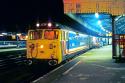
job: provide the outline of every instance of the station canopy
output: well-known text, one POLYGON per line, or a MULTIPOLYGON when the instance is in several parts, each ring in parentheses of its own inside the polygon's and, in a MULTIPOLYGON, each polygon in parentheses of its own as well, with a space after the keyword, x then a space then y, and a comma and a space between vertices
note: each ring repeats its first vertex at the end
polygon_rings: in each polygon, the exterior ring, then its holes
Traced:
MULTIPOLYGON (((87 34, 89 30, 90 31, 89 35, 104 36, 102 37, 112 34, 112 15, 113 17, 117 16, 124 15, 125 13, 125 0, 64 0, 64 13, 72 19, 79 23, 81 26, 82 24, 82 28, 78 26, 77 29, 83 32, 83 31, 87 31, 87 34)), ((115 34, 125 34, 125 18, 123 17, 118 18, 120 17, 116 18, 118 19, 115 23, 114 30, 115 28, 115 34)))
POLYGON ((123 16, 118 16, 115 20, 115 25, 114 34, 125 34, 125 15, 121 15, 123 16))
POLYGON ((69 23, 70 25, 70 27, 74 28, 74 29, 79 31, 80 32, 90 34, 88 35, 99 36, 105 37, 109 34, 111 34, 112 30, 112 19, 110 14, 103 14, 105 13, 97 14, 99 13, 86 14, 76 13, 78 14, 74 13, 75 14, 71 13, 67 13, 69 14, 66 14, 67 20, 66 18, 65 21, 66 23, 66 20, 68 25, 69 23), (67 18, 69 20, 71 21, 69 22, 68 23, 67 18))

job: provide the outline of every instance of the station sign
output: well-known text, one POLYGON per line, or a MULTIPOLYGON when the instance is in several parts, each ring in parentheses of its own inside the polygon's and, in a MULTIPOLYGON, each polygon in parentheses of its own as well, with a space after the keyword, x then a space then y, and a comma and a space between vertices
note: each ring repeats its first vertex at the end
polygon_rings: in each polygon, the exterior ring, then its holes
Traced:
POLYGON ((125 0, 64 0, 64 13, 96 13, 94 12, 103 13, 108 13, 114 15, 121 15, 125 14, 125 6, 124 8, 125 4, 125 0))

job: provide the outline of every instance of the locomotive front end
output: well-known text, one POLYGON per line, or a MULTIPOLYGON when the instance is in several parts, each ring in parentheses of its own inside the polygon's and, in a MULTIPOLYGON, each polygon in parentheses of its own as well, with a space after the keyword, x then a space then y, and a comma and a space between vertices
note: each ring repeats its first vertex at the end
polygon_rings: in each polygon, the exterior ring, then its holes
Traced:
POLYGON ((28 35, 29 37, 27 41, 27 58, 31 60, 37 60, 41 61, 48 62, 49 65, 56 65, 60 63, 61 61, 61 56, 60 58, 61 53, 60 46, 61 48, 60 43, 60 30, 58 29, 39 29, 35 30, 29 30, 28 35))

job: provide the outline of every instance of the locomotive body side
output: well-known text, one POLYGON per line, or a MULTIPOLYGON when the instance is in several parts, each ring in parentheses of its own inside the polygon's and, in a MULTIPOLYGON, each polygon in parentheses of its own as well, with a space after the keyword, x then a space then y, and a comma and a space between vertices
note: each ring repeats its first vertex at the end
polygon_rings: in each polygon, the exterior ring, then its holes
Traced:
POLYGON ((74 53, 76 53, 80 51, 83 51, 89 49, 89 39, 88 35, 83 34, 79 34, 73 31, 72 31, 61 29, 61 51, 62 55, 58 55, 62 58, 61 60, 63 61, 70 58, 74 56, 74 53))
POLYGON ((69 47, 68 50, 69 48, 69 53, 68 54, 74 53, 78 51, 87 49, 88 47, 88 42, 87 44, 88 40, 88 35, 82 34, 78 34, 74 32, 71 32, 70 30, 69 35, 69 40, 68 45, 69 43, 69 47))

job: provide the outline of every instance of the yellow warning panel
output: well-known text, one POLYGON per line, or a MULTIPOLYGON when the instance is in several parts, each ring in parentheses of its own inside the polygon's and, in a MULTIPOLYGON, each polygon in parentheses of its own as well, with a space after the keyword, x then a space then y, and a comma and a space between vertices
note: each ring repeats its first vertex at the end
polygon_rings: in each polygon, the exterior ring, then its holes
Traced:
POLYGON ((125 6, 124 8, 125 4, 125 0, 64 0, 64 13, 93 13, 97 12, 102 13, 108 13, 114 15, 121 15, 125 14, 125 6))

